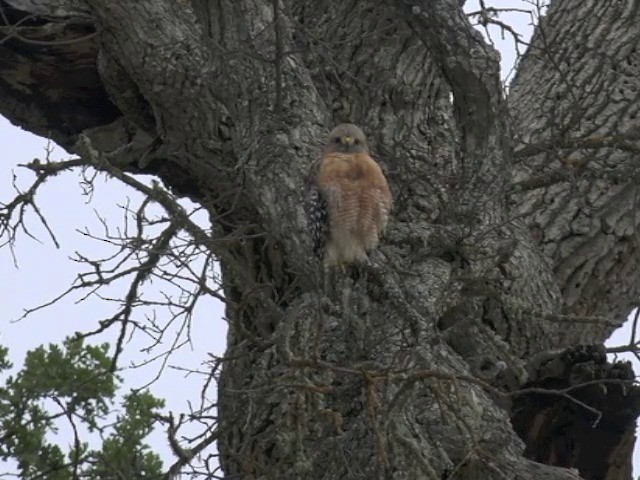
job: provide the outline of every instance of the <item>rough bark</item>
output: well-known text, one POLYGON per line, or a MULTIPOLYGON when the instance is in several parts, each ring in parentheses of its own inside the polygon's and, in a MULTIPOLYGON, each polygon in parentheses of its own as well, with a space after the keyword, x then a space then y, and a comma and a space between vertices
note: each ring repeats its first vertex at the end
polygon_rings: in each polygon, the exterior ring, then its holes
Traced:
POLYGON ((71 151, 86 154, 77 136, 85 131, 98 151, 116 153, 127 171, 155 174, 176 192, 202 204, 209 211, 215 239, 206 244, 220 258, 230 330, 219 397, 221 463, 228 478, 354 478, 565 479, 586 478, 629 479, 633 428, 640 406, 636 389, 624 385, 581 392, 580 401, 600 411, 603 420, 596 429, 583 428, 591 410, 577 408, 572 426, 559 432, 557 413, 572 395, 545 394, 535 389, 576 387, 585 379, 628 380, 599 359, 586 367, 584 358, 547 351, 580 344, 582 328, 566 321, 613 314, 614 322, 589 323, 589 341, 602 341, 636 297, 634 183, 610 174, 631 161, 631 154, 614 144, 595 152, 586 169, 566 175, 567 157, 583 159, 568 150, 577 135, 609 139, 632 131, 637 99, 624 90, 616 102, 595 102, 588 97, 624 84, 623 76, 598 72, 603 61, 617 67, 640 29, 636 10, 612 0, 611 12, 590 18, 589 2, 556 1, 532 43, 543 44, 546 58, 533 49, 522 62, 507 104, 500 89, 498 55, 469 24, 457 0, 349 2, 118 0, 0 1, 18 35, 0 45, 2 113, 19 125, 50 136, 71 151), (354 276, 336 275, 331 293, 324 291, 305 227, 303 179, 331 125, 348 119, 365 127, 374 154, 387 170, 397 209, 385 243, 354 276), (527 187, 559 161, 541 197, 561 199, 533 204, 542 194, 527 187), (564 434, 578 444, 575 449, 540 449, 545 440, 561 442, 564 434), (583 453, 596 443, 603 446, 601 461, 583 453), (63 41, 52 47, 23 41, 34 38, 63 41), (555 383, 545 369, 562 364, 555 383), (548 67, 569 58, 565 73, 548 67), (46 66, 46 79, 25 67, 46 66), (588 375, 570 375, 577 363, 588 375), (45 16, 25 20, 25 11, 45 16))
POLYGON ((563 295, 563 308, 566 313, 611 318, 613 325, 597 324, 588 329, 585 341, 603 341, 616 325, 620 325, 637 302, 640 284, 637 275, 637 189, 635 159, 638 153, 638 127, 640 55, 638 51, 640 11, 637 2, 597 1, 565 1, 554 3, 532 40, 532 47, 521 62, 508 98, 521 141, 514 173, 515 181, 528 192, 517 196, 517 209, 525 215, 538 244, 553 262, 555 274, 563 295))

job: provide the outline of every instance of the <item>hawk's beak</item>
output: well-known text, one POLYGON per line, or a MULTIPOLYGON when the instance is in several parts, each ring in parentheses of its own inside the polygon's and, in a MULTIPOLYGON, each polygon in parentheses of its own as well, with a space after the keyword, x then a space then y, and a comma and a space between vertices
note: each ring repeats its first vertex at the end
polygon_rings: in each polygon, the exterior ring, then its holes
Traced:
POLYGON ((349 146, 353 144, 354 142, 354 138, 349 136, 344 136, 342 139, 342 140, 344 144, 349 146))

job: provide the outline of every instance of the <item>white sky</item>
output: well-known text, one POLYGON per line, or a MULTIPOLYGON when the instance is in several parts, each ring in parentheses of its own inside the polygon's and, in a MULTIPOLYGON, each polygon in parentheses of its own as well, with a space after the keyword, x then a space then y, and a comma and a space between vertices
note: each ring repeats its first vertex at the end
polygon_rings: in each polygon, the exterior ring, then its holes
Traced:
MULTIPOLYGON (((98 320, 113 316, 117 306, 94 297, 82 303, 75 303, 81 295, 75 294, 18 322, 25 308, 31 308, 52 299, 71 285, 77 273, 87 269, 69 259, 77 252, 92 257, 99 257, 114 252, 113 248, 90 239, 80 233, 86 227, 97 236, 104 231, 96 212, 114 227, 122 225, 123 211, 117 205, 125 205, 129 199, 134 210, 143 197, 117 181, 105 181, 104 177, 96 181, 96 190, 90 204, 80 188, 78 174, 71 172, 48 181, 36 200, 62 247, 57 250, 39 225, 35 215, 29 215, 28 225, 33 227, 32 232, 42 243, 22 235, 15 247, 16 266, 8 248, 0 249, 0 291, 3 295, 0 322, 0 344, 10 347, 10 357, 15 366, 20 366, 26 352, 42 344, 57 343, 77 331, 88 331, 96 328, 98 320)), ((209 358, 208 353, 222 354, 226 340, 226 324, 222 319, 223 311, 220 303, 209 299, 196 310, 191 328, 191 344, 183 346, 168 363, 197 370, 209 358)), ((17 175, 19 185, 27 186, 34 176, 31 172, 15 165, 45 157, 46 140, 19 129, 0 116, 0 145, 5 146, 0 164, 0 201, 7 201, 11 195, 13 174, 17 175)), ((187 400, 197 405, 203 380, 195 375, 185 377, 184 373, 168 368, 150 389, 157 396, 167 400, 167 411, 188 412, 187 400)), ((155 377, 160 364, 156 362, 148 366, 125 369, 121 374, 125 379, 123 393, 146 384, 155 377)), ((144 361, 147 356, 140 351, 149 344, 149 340, 138 333, 127 344, 120 365, 125 366, 144 361)), ((150 439, 150 443, 166 458, 170 458, 164 434, 158 431, 150 439)), ((115 342, 117 330, 112 328, 108 334, 93 338, 96 343, 115 342)), ((124 282, 107 292, 113 298, 120 298, 128 283, 124 282)), ((63 150, 58 148, 52 155, 52 159, 70 158, 63 150)), ((159 320, 166 319, 166 312, 158 310, 159 320)), ((145 291, 154 291, 155 286, 144 284, 145 291)), ((67 444, 64 427, 59 436, 67 444)), ((151 355, 159 354, 162 350, 157 349, 151 355)), ((7 469, 0 466, 0 474, 7 469)), ((214 389, 208 392, 211 399, 214 389)))
MULTIPOLYGON (((111 225, 121 225, 123 213, 117 205, 124 205, 129 198, 134 209, 141 200, 140 195, 117 182, 99 178, 93 200, 89 204, 78 183, 77 173, 67 173, 48 181, 37 197, 37 201, 60 242, 61 248, 57 250, 38 225, 37 219, 32 214, 28 223, 42 244, 23 236, 16 244, 17 269, 8 248, 0 250, 0 291, 4 295, 0 320, 0 344, 10 347, 10 359, 19 367, 26 352, 44 343, 56 343, 79 330, 85 331, 96 327, 98 320, 111 316, 116 307, 96 298, 75 305, 78 296, 68 298, 19 322, 12 321, 21 316, 24 308, 33 307, 50 299, 71 284, 81 267, 68 259, 77 251, 87 255, 99 256, 110 251, 107 247, 78 233, 77 229, 86 228, 99 235, 103 227, 96 215, 96 211, 111 225)), ((17 175, 19 185, 27 186, 33 177, 31 172, 15 165, 44 157, 47 141, 15 127, 0 116, 0 143, 2 150, 0 161, 0 203, 11 198, 13 173, 17 175)), ((190 346, 183 347, 168 364, 196 369, 209 359, 208 353, 222 355, 226 340, 226 325, 222 318, 222 305, 210 300, 201 306, 194 316, 190 346)), ((203 379, 168 368, 151 388, 152 393, 167 400, 167 409, 176 413, 188 411, 187 401, 197 403, 203 379)), ((492 39, 502 55, 503 77, 509 72, 515 59, 514 42, 507 35, 503 40, 498 29, 491 28, 492 39)), ((124 371, 125 389, 143 386, 156 375, 158 364, 124 371)), ((146 346, 145 339, 136 335, 127 346, 121 365, 143 361, 144 355, 140 350, 146 346)), ((531 19, 526 15, 514 13, 503 16, 502 20, 511 25, 527 39, 531 33, 531 19)), ((148 439, 153 448, 165 458, 171 458, 163 432, 156 432, 148 439)), ((611 346, 628 343, 631 325, 628 321, 610 340, 611 346)), ((486 1, 486 5, 497 7, 522 7, 520 0, 486 1)), ((60 148, 53 151, 52 159, 69 158, 60 148)), ((100 337, 97 342, 115 341, 114 329, 112 334, 100 337)), ((636 448, 634 466, 640 465, 640 449, 636 448)), ((467 11, 477 10, 477 2, 469 1, 467 11)), ((63 444, 69 443, 63 428, 60 435, 63 444)), ((0 475, 10 467, 0 465, 0 475)), ((117 288, 110 292, 117 298, 117 288)), ((640 365, 635 364, 636 371, 640 371, 640 365)))

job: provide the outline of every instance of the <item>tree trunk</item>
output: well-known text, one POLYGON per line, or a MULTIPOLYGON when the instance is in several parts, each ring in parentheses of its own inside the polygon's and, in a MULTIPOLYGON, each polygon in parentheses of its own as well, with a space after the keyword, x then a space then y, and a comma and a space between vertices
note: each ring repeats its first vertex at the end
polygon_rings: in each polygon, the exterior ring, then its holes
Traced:
POLYGON ((193 0, 0 0, 9 22, 15 25, 30 12, 40 16, 3 31, 19 34, 0 45, 2 113, 18 125, 51 137, 70 151, 88 156, 83 131, 97 152, 110 153, 127 172, 156 174, 177 196, 187 196, 207 208, 214 236, 203 244, 220 259, 230 330, 219 391, 219 454, 226 478, 589 479, 630 479, 635 420, 640 411, 639 390, 627 384, 634 374, 627 365, 606 363, 602 347, 578 347, 583 343, 601 343, 630 311, 638 294, 633 160, 638 150, 636 127, 640 17, 636 2, 563 0, 554 2, 536 32, 506 101, 499 80, 499 56, 471 26, 456 0, 366 2, 193 0), (395 205, 388 236, 366 264, 349 273, 332 272, 330 289, 323 289, 321 264, 313 257, 304 214, 304 177, 332 125, 345 121, 361 124, 389 178, 395 205), (46 47, 21 38, 59 41, 46 47))

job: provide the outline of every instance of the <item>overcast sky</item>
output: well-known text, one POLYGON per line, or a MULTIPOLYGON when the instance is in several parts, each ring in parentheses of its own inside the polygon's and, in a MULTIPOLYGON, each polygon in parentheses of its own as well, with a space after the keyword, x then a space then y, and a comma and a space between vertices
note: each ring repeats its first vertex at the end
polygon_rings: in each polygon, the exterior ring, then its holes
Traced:
MULTIPOLYGON (((87 228, 98 236, 103 232, 103 226, 98 217, 98 213, 108 224, 116 226, 122 224, 123 212, 120 207, 130 202, 134 209, 141 200, 140 195, 116 181, 99 177, 95 193, 90 203, 80 187, 78 173, 66 173, 49 181, 38 194, 37 200, 61 246, 57 250, 32 214, 27 222, 41 243, 22 235, 15 247, 16 268, 13 257, 8 248, 0 250, 0 291, 3 295, 0 319, 0 343, 10 348, 10 358, 19 367, 26 352, 44 343, 56 343, 77 331, 94 329, 98 320, 112 316, 116 306, 94 297, 82 303, 75 303, 79 296, 72 296, 19 322, 13 322, 22 315, 23 309, 32 307, 51 299, 69 286, 83 266, 69 260, 78 251, 88 256, 99 257, 112 251, 110 246, 89 239, 77 231, 87 228)), ((26 163, 35 158, 44 159, 47 141, 13 126, 0 116, 0 144, 3 148, 0 163, 0 202, 5 202, 12 197, 12 178, 16 175, 18 185, 27 186, 34 177, 30 171, 16 167, 20 163, 26 163)), ((200 306, 194 317, 190 342, 168 363, 196 369, 209 359, 208 353, 222 354, 226 338, 226 325, 222 318, 222 307, 218 302, 209 301, 200 306)), ((195 376, 185 377, 182 372, 169 368, 151 388, 152 393, 167 400, 167 409, 176 412, 188 411, 187 401, 199 398, 202 379, 195 376)), ((141 387, 154 378, 159 366, 157 362, 145 367, 124 369, 125 389, 141 387)), ((492 28, 492 37, 502 56, 503 77, 507 75, 515 59, 514 43, 510 37, 501 38, 500 32, 492 28)), ((135 335, 126 349, 126 355, 121 365, 139 363, 146 358, 142 350, 149 340, 135 335)), ((520 13, 502 17, 527 39, 531 31, 530 18, 520 13)), ((149 441, 167 460, 169 452, 163 434, 157 431, 149 441)), ((628 343, 630 325, 629 321, 624 327, 616 332, 610 341, 613 346, 628 343)), ((490 1, 486 5, 514 7, 518 0, 490 1)), ((55 148, 51 159, 69 158, 63 150, 55 148)), ((124 283, 110 291, 114 298, 126 287, 124 283)), ((115 340, 115 332, 100 338, 100 342, 115 340)), ((468 12, 477 9, 477 2, 467 2, 468 12)), ((64 429, 61 433, 63 443, 68 444, 64 429)), ((640 465, 637 447, 634 465, 640 465)), ((0 467, 0 473, 7 470, 0 467)))

